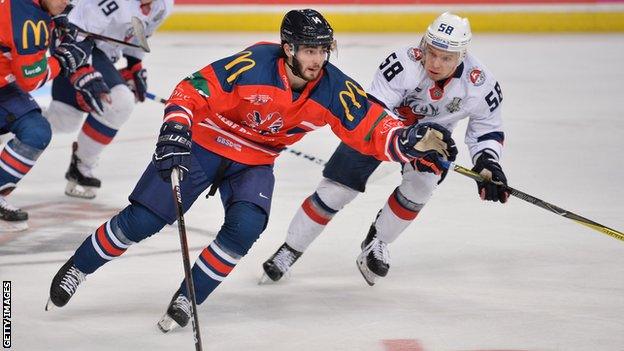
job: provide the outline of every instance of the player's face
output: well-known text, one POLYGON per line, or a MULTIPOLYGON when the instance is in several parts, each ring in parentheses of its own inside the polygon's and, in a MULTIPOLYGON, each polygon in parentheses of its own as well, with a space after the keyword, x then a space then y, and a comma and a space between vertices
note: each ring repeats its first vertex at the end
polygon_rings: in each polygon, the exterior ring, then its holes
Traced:
POLYGON ((329 50, 327 47, 321 46, 311 46, 301 45, 296 52, 296 57, 301 66, 300 68, 301 74, 306 81, 314 81, 320 74, 325 62, 328 58, 329 50))
POLYGON ((42 0, 41 2, 43 7, 50 15, 55 16, 61 13, 66 7, 69 3, 69 0, 42 0))
POLYGON ((438 81, 450 77, 454 72, 458 64, 459 56, 459 52, 451 52, 445 51, 435 48, 428 44, 425 55, 425 69, 429 78, 435 81, 438 81))

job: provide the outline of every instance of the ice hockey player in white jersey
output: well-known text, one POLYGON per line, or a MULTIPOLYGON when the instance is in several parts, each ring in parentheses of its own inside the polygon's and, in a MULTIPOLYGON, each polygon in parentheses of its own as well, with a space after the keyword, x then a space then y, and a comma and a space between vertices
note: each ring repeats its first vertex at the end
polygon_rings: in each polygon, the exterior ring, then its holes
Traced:
MULTIPOLYGON (((53 101, 43 115, 49 120, 54 133, 64 133, 75 132, 81 126, 77 141, 73 143, 70 165, 65 175, 68 182, 65 193, 70 196, 85 198, 95 198, 97 188, 101 187, 101 181, 92 174, 105 147, 111 142, 122 125, 128 120, 136 101, 144 102, 147 85, 147 71, 142 65, 144 51, 138 48, 97 40, 92 57, 92 65, 103 77, 110 90, 109 101, 102 103, 83 99, 76 95, 71 83, 68 79, 61 77, 54 80, 52 90, 53 101), (123 56, 127 62, 126 68, 119 70, 113 65, 123 56)), ((132 23, 132 18, 136 17, 142 22, 145 35, 150 36, 171 12, 173 7, 173 0, 81 0, 76 2, 67 16, 69 30, 75 26, 92 33, 136 44, 137 40, 132 23)))
MULTIPOLYGON (((402 48, 390 54, 380 65, 368 94, 398 114, 405 124, 435 122, 452 131, 460 120, 468 118, 465 140, 474 164, 474 170, 493 182, 481 182, 477 184, 480 197, 484 200, 506 202, 509 195, 501 185, 508 183, 499 163, 504 139, 501 115, 502 91, 493 74, 479 61, 467 51, 472 35, 468 19, 444 12, 427 29, 419 46, 402 48)), ((285 243, 263 264, 264 274, 261 282, 279 280, 324 229, 333 216, 356 197, 359 192, 364 192, 367 180, 381 162, 373 158, 362 154, 341 143, 325 167, 322 180, 314 193, 305 199, 289 226, 285 243)), ((402 182, 392 193, 378 214, 361 246, 362 251, 356 260, 359 270, 370 286, 379 278, 387 275, 390 263, 388 247, 415 219, 446 175, 446 170, 438 169, 433 173, 424 171, 431 168, 418 163, 404 163, 402 182)))

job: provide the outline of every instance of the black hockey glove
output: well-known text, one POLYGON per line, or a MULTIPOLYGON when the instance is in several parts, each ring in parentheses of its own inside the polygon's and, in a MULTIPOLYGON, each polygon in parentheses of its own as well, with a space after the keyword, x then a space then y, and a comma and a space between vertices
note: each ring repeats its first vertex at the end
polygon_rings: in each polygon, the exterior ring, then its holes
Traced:
POLYGON ((54 29, 55 39, 58 39, 62 41, 67 41, 68 37, 73 41, 75 41, 78 34, 78 27, 70 23, 68 17, 69 12, 73 9, 73 5, 69 4, 65 8, 61 13, 57 15, 52 17, 54 25, 54 29))
POLYGON ((137 101, 141 102, 145 102, 145 95, 147 91, 147 71, 142 66, 142 61, 139 59, 130 56, 126 56, 127 62, 127 67, 119 71, 126 83, 134 93, 137 101))
POLYGON ((406 127, 399 138, 399 148, 405 154, 414 159, 412 163, 415 168, 422 172, 434 173, 440 175, 445 168, 444 163, 440 160, 450 161, 454 161, 457 154, 457 149, 449 131, 440 125, 435 123, 422 123, 406 127))
POLYGON ((191 160, 190 156, 192 143, 192 134, 188 125, 176 122, 164 122, 161 128, 159 137, 153 157, 153 162, 161 177, 167 182, 171 182, 171 174, 174 167, 178 168, 180 172, 180 180, 184 179, 184 173, 189 170, 191 160))
POLYGON ((479 195, 482 200, 497 201, 503 203, 507 202, 509 195, 509 190, 507 187, 507 179, 499 163, 495 160, 493 156, 486 152, 482 152, 482 154, 478 157, 472 170, 480 174, 487 181, 479 182, 477 181, 479 195))
POLYGON ((52 54, 60 63, 62 74, 68 77, 72 76, 80 67, 88 64, 88 60, 91 54, 94 44, 92 39, 88 38, 80 42, 77 42, 73 40, 62 41, 53 51, 52 54))
POLYGON ((110 99, 108 95, 110 93, 110 89, 104 81, 101 73, 93 69, 93 66, 83 66, 79 68, 71 75, 70 80, 76 91, 76 100, 81 109, 86 112, 92 112, 99 115, 103 114, 103 101, 109 101, 110 99))

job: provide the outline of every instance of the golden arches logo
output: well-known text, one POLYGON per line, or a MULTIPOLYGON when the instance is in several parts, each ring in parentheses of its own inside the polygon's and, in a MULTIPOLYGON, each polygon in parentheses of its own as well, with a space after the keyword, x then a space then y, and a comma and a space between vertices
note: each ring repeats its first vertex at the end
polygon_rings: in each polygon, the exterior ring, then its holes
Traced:
POLYGON ((34 36, 34 44, 36 47, 41 45, 41 36, 42 32, 45 34, 44 41, 45 46, 47 47, 49 43, 49 33, 47 25, 45 21, 40 20, 35 24, 33 20, 28 20, 24 22, 22 29, 22 45, 23 49, 28 49, 29 45, 28 36, 29 28, 33 28, 32 29, 34 36))
POLYGON ((223 67, 228 71, 235 66, 241 63, 245 63, 245 65, 241 67, 235 72, 229 76, 226 80, 228 83, 232 83, 239 75, 248 70, 254 67, 257 63, 252 59, 248 57, 252 55, 252 51, 243 51, 240 56, 228 63, 223 67))
POLYGON ((351 114, 346 99, 349 99, 353 105, 357 108, 361 108, 362 106, 358 100, 357 101, 356 93, 364 97, 367 96, 365 91, 359 87, 354 83, 350 81, 346 81, 345 84, 347 90, 340 91, 339 95, 340 101, 344 109, 346 117, 348 121, 352 121, 356 118, 351 114))

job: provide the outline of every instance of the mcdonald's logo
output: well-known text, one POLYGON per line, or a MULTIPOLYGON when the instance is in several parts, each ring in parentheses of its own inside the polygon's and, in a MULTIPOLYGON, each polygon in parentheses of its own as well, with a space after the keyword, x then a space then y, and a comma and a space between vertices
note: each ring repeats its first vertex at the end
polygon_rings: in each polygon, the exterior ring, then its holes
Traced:
POLYGON ((31 28, 34 36, 34 46, 37 47, 41 46, 41 37, 42 31, 44 34, 44 44, 46 48, 49 44, 49 32, 48 27, 46 21, 40 20, 36 23, 32 20, 28 20, 24 22, 22 29, 22 48, 26 51, 29 47, 29 42, 28 38, 29 28, 31 28))

